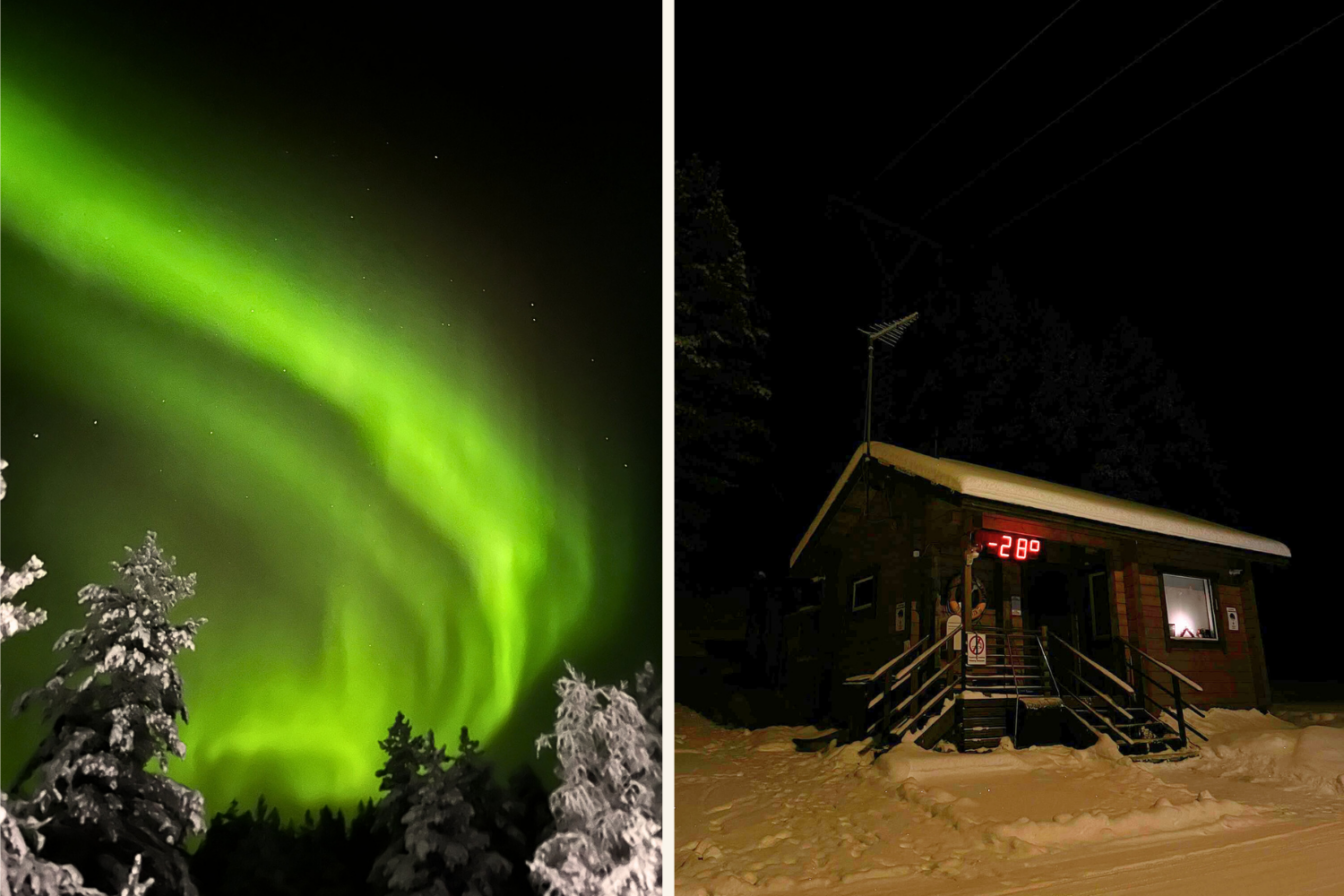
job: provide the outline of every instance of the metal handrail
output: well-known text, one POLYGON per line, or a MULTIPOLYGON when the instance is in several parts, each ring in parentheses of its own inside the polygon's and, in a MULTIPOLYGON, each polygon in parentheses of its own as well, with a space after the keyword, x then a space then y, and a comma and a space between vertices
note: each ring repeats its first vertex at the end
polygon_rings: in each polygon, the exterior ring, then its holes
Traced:
MULTIPOLYGON (((1176 696, 1173 691, 1163 686, 1160 682, 1143 672, 1141 668, 1126 658, 1125 662, 1128 668, 1145 681, 1172 697, 1176 696)), ((1183 700, 1182 707, 1192 711, 1201 718, 1207 718, 1206 714, 1196 706, 1183 700)), ((1161 704, 1144 694, 1144 698, 1160 706, 1161 704)), ((1176 712, 1172 711, 1173 717, 1176 712)))
POLYGON ((897 664, 909 654, 915 651, 927 640, 929 636, 925 636, 905 651, 885 664, 869 676, 869 681, 874 680, 885 673, 888 669, 897 664))
MULTIPOLYGON (((1013 745, 1017 744, 1019 740, 1019 731, 1021 699, 1020 686, 1017 665, 1013 663, 1008 641, 1004 640, 1004 654, 1013 679, 1014 687, 1014 697, 1015 701, 1013 714, 1014 723, 1013 745)), ((1025 667, 1025 656, 1022 661, 1025 667)))
POLYGON ((1048 653, 1045 649, 1039 634, 1035 639, 1041 654, 1043 664, 1047 675, 1050 681, 1058 691, 1058 683, 1054 676, 1052 667, 1049 662, 1048 653))
MULTIPOLYGON (((882 675, 884 683, 879 693, 872 697, 866 707, 871 710, 884 701, 901 686, 907 683, 908 678, 898 676, 893 680, 890 674, 890 669, 895 665, 920 647, 929 638, 926 636, 917 643, 897 657, 889 661, 864 681, 865 686, 879 680, 882 675)), ((858 683, 858 676, 851 680, 858 683)))
POLYGON ((1094 715, 1103 725, 1111 730, 1121 739, 1130 744, 1135 743, 1132 739, 1118 728, 1114 723, 1095 708, 1065 686, 1060 683, 1059 688, 1063 693, 1060 704, 1069 707, 1064 697, 1072 698, 1094 715))
POLYGON ((926 658, 934 653, 955 635, 961 632, 963 626, 959 625, 956 628, 949 632, 941 639, 900 671, 896 676, 898 680, 907 678, 912 671, 921 664, 926 658))
POLYGON ((1126 639, 1119 639, 1123 643, 1128 646, 1143 657, 1181 681, 1201 692, 1204 690, 1200 685, 1173 668, 1150 656, 1136 645, 1126 639))
POLYGON ((1113 681, 1129 694, 1134 695, 1134 691, 1132 687, 1106 668, 1085 655, 1059 636, 1050 631, 1050 636, 1066 647, 1073 653, 1113 681))
MULTIPOLYGON (((1185 730, 1195 734, 1206 742, 1210 739, 1189 723, 1183 721, 1182 723, 1185 730)), ((1174 709, 1155 702, 1154 703, 1165 713, 1176 719, 1177 715, 1174 709)), ((1184 704, 1188 708, 1194 708, 1184 704)))
POLYGON ((1130 721, 1134 721, 1133 715, 1114 701, 1110 696, 1106 694, 1094 685, 1075 672, 1074 675, 1080 683, 1084 684, 1114 708, 1118 712, 1130 721))
POLYGON ((896 711, 899 712, 903 709, 920 694, 924 692, 929 686, 938 680, 941 675, 951 669, 957 661, 955 660, 950 660, 933 674, 917 689, 910 694, 896 706, 896 711))
MULTIPOLYGON (((1067 703, 1064 697, 1071 697, 1076 700, 1090 711, 1107 726, 1128 743, 1132 744, 1133 740, 1122 732, 1092 707, 1061 684, 1054 674, 1044 645, 1038 636, 1037 641, 1047 673, 1056 690, 1061 694, 1061 706, 1072 715, 1090 731, 1100 738, 1101 733, 1067 703)), ((1061 640, 1067 646, 1071 646, 1061 640)))
POLYGON ((937 694, 923 705, 917 712, 912 714, 895 729, 890 732, 891 737, 899 738, 932 708, 936 704, 955 688, 960 680, 960 675, 948 684, 937 694))

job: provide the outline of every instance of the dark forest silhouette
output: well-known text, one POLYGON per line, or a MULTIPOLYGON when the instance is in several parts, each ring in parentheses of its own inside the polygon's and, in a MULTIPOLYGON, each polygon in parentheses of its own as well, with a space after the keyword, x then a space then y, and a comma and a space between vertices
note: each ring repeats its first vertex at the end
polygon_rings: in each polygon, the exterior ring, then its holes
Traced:
MULTIPOLYGON (((1097 332, 1081 333, 1059 312, 1014 292, 1004 271, 983 253, 933 244, 907 228, 865 222, 841 264, 865 264, 872 271, 873 297, 865 319, 836 319, 824 296, 758 295, 716 168, 694 158, 677 163, 676 363, 677 588, 682 612, 703 599, 748 582, 761 569, 774 578, 799 535, 795 485, 837 477, 864 433, 860 327, 920 312, 896 349, 880 348, 874 371, 872 437, 931 455, 958 459, 1235 525, 1238 516, 1201 414, 1148 336, 1119 313, 1097 332), (782 322, 786 310, 829 330, 854 328, 854 350, 844 385, 807 346, 774 344, 767 356, 764 322, 771 313, 782 322), (819 416, 835 421, 830 404, 852 401, 851 440, 836 456, 815 457, 815 447, 792 444, 773 450, 771 432, 803 436, 796 422, 819 416), (763 385, 780 364, 816 373, 791 380, 808 394, 769 392, 763 385), (798 470, 803 459, 817 469, 798 470)), ((839 443, 834 433, 805 433, 816 444, 839 443)))

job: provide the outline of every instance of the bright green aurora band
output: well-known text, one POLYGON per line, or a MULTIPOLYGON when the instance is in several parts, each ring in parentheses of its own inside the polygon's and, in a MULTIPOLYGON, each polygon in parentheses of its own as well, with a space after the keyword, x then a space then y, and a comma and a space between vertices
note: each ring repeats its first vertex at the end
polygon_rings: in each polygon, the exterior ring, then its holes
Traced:
MULTIPOLYGON (((3 83, 3 226, 77 287, 60 296, 5 296, 5 329, 25 336, 5 343, 6 363, 30 367, 85 407, 134 409, 131 430, 182 461, 158 481, 201 505, 216 527, 174 541, 164 520, 160 541, 184 572, 201 571, 198 594, 181 612, 209 617, 194 653, 181 657, 192 721, 182 728, 189 754, 171 773, 206 793, 211 812, 281 776, 303 805, 349 804, 376 792, 379 740, 397 709, 450 740, 462 723, 486 741, 499 729, 524 688, 547 687, 538 677, 590 609, 594 564, 582 487, 561 480, 554 448, 543 452, 502 375, 445 321, 444 300, 403 270, 383 273, 396 301, 365 291, 278 243, 272 229, 191 194, 168 175, 125 164, 8 72, 3 83), (210 532, 250 526, 260 531, 231 535, 258 553, 238 558, 222 581, 207 574, 210 532), (278 532, 285 553, 266 540, 278 532)), ((74 593, 37 593, 29 601, 48 608, 74 601, 74 593)), ((356 252, 349 235, 333 237, 328 253, 356 252)), ((59 623, 22 636, 53 642, 59 623)), ((23 469, 10 469, 11 493, 23 488, 23 469)))

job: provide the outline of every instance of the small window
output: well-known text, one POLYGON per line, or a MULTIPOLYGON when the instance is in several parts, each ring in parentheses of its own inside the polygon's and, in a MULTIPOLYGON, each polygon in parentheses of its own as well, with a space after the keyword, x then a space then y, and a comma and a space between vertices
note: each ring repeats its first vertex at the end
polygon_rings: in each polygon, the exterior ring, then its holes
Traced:
POLYGON ((868 576, 854 580, 851 587, 852 605, 852 610, 856 612, 873 606, 875 593, 875 576, 868 576))
POLYGON ((1212 641, 1218 638, 1210 581, 1204 578, 1163 573, 1162 580, 1167 612, 1168 631, 1172 639, 1190 641, 1212 641))

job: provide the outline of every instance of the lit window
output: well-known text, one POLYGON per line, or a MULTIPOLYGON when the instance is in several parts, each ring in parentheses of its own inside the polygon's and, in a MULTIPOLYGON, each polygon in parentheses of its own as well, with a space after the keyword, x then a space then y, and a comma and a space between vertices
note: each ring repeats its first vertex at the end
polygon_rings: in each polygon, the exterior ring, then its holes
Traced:
POLYGON ((1162 578, 1167 610, 1168 629, 1172 638, 1179 640, 1217 640, 1217 635, 1211 588, 1209 579, 1171 574, 1163 574, 1162 578))
POLYGON ((851 587, 852 610, 857 611, 868 608, 873 606, 875 591, 875 578, 870 576, 854 580, 851 587))

